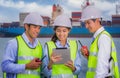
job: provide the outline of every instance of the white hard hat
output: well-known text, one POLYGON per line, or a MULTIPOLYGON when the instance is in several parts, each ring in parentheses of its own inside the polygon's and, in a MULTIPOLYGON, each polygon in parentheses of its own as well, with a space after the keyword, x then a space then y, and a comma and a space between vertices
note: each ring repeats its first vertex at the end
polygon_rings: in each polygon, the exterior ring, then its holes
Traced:
POLYGON ((70 18, 67 16, 63 14, 62 14, 58 16, 57 16, 55 20, 54 21, 53 26, 62 26, 72 28, 70 18))
POLYGON ((35 25, 44 26, 42 17, 41 17, 39 13, 35 12, 28 14, 25 18, 23 24, 34 24, 35 25))
POLYGON ((101 18, 102 17, 101 14, 100 10, 93 5, 89 5, 91 6, 87 6, 87 7, 83 9, 81 19, 80 20, 84 22, 86 20, 90 19, 101 18))

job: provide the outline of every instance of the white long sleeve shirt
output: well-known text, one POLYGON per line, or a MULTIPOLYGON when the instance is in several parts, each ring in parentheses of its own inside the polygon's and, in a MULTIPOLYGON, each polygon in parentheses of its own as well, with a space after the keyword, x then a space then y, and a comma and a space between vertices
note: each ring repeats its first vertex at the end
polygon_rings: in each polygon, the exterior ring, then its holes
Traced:
MULTIPOLYGON (((109 36, 105 34, 101 34, 98 40, 98 60, 97 65, 95 78, 106 78, 104 77, 112 75, 110 71, 109 73, 110 66, 111 68, 111 63, 109 62, 111 50, 111 45, 112 47, 111 41, 112 41, 110 37, 109 36)), ((96 38, 96 36, 104 30, 104 28, 102 27, 95 32, 93 37, 96 38)))

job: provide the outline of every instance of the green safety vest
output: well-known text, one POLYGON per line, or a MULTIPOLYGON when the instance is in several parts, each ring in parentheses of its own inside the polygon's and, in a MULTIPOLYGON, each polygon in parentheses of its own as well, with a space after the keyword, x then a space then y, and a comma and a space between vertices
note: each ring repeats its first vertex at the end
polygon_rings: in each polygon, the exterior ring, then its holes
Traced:
MULTIPOLYGON (((42 47, 40 43, 39 42, 35 48, 31 48, 27 45, 22 37, 23 36, 17 36, 16 39, 17 39, 18 47, 18 56, 17 63, 20 64, 26 64, 30 62, 33 58, 38 57, 36 58, 41 58, 42 56, 42 47)), ((24 72, 17 74, 17 78, 40 78, 40 66, 38 69, 34 70, 25 70, 24 72)), ((4 71, 3 78, 6 78, 6 74, 4 71)))
POLYGON ((7 73, 3 72, 3 78, 6 78, 6 74, 7 73))
MULTIPOLYGON (((41 58, 42 56, 42 47, 40 43, 39 42, 35 48, 31 48, 27 45, 22 37, 23 36, 17 36, 16 39, 17 39, 18 47, 18 53, 17 64, 25 64, 29 63, 32 59, 36 57, 37 58, 41 58)), ((32 70, 28 69, 23 72, 19 73, 18 73, 16 78, 41 78, 40 75, 40 70, 41 72, 40 66, 38 69, 32 70)), ((4 78, 6 78, 6 73, 4 73, 4 78)))
POLYGON ((113 70, 112 69, 114 77, 115 78, 119 78, 119 71, 118 67, 117 56, 116 52, 115 45, 110 34, 108 32, 104 31, 99 34, 91 45, 90 48, 90 54, 88 60, 88 72, 87 70, 86 78, 94 78, 96 73, 95 71, 96 71, 97 62, 98 50, 99 50, 98 45, 98 40, 101 34, 105 34, 109 36, 111 38, 112 42, 111 45, 112 43, 111 52, 111 56, 113 60, 112 68, 113 70))
MULTIPOLYGON (((71 69, 63 64, 56 64, 58 65, 53 64, 52 67, 52 78, 63 78, 61 77, 68 78, 77 78, 77 76, 75 75, 73 75, 73 73, 71 69)), ((74 61, 76 57, 77 51, 78 45, 77 47, 77 42, 72 40, 70 40, 69 43, 70 47, 70 51, 71 59, 74 63, 74 61)), ((49 57, 50 57, 52 53, 52 49, 55 48, 56 48, 56 46, 54 42, 53 41, 49 41, 48 43, 47 41, 48 51, 49 57)))
MULTIPOLYGON (((28 46, 27 45, 24 40, 21 36, 20 36, 17 37, 18 43, 18 59, 17 63, 20 64, 26 64, 30 62, 33 58, 38 57, 36 58, 41 58, 42 56, 42 47, 40 43, 39 42, 35 48, 31 48, 28 46)), ((28 69, 26 70, 22 73, 17 74, 17 78, 40 78, 40 66, 38 69, 32 70, 28 69)))

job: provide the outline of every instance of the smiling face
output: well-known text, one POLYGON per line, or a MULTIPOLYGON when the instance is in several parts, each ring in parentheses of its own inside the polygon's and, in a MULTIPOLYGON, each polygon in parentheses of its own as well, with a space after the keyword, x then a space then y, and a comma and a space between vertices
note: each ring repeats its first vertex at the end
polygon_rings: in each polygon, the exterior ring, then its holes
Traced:
POLYGON ((30 41, 36 38, 37 38, 38 34, 39 36, 40 29, 41 27, 37 25, 31 25, 25 24, 26 34, 28 38, 30 41))
POLYGON ((58 27, 57 27, 55 31, 57 38, 61 41, 66 41, 69 33, 70 31, 70 29, 66 27, 60 26, 58 27))
POLYGON ((88 32, 94 33, 101 27, 100 22, 100 20, 98 19, 88 19, 90 20, 86 20, 85 22, 86 28, 90 31, 88 32))

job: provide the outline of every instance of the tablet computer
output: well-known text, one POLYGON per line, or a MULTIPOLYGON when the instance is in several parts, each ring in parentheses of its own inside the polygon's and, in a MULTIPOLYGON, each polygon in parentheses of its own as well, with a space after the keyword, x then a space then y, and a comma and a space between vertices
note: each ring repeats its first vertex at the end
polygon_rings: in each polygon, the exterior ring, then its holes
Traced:
POLYGON ((68 48, 54 48, 53 51, 56 55, 61 55, 61 59, 62 58, 60 61, 53 63, 56 64, 63 64, 70 60, 70 49, 68 48))

